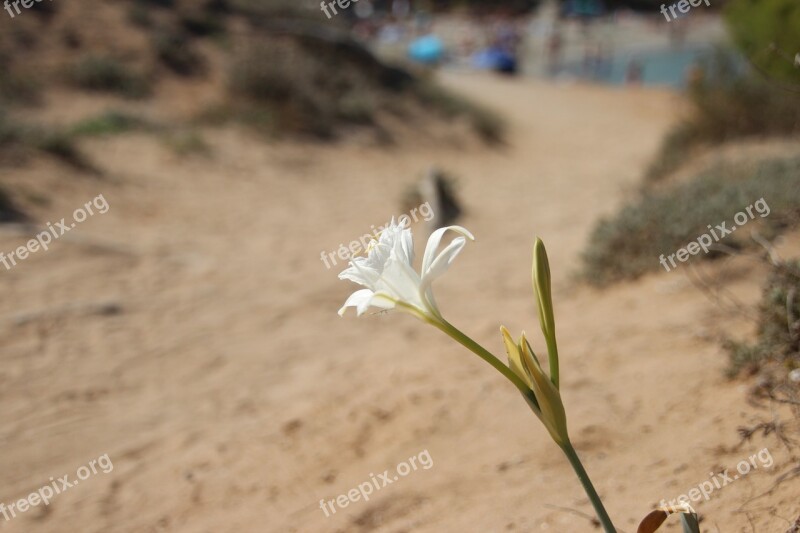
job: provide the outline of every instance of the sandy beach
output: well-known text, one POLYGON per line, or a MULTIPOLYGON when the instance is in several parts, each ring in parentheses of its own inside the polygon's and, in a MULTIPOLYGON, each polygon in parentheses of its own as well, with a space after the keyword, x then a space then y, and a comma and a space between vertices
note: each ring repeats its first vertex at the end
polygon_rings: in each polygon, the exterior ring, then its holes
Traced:
MULTIPOLYGON (((178 160, 153 137, 137 135, 88 142, 85 149, 106 172, 106 177, 69 176, 46 161, 18 170, 6 180, 32 198, 46 194, 50 204, 32 203, 37 220, 56 221, 101 192, 111 208, 0 276, 1 401, 6 422, 0 433, 3 502, 9 503, 107 453, 114 471, 94 475, 42 506, 0 523, 2 532, 408 532, 593 531, 591 507, 568 464, 510 385, 469 352, 408 315, 337 316, 336 311, 356 286, 337 280, 338 268, 327 270, 318 257, 402 212, 401 194, 433 164, 455 174, 466 213, 460 222, 477 236, 435 288, 446 318, 499 355, 503 350, 498 328, 539 333, 530 285, 530 250, 535 234, 545 240, 551 260, 562 365, 562 390, 574 443, 620 529, 630 532, 660 500, 674 498, 767 447, 775 464, 744 475, 697 506, 705 531, 784 531, 800 511, 796 478, 765 495, 792 465, 791 455, 773 436, 742 442, 736 429, 771 419, 772 413, 749 406, 743 383, 725 381, 720 335, 752 335, 752 323, 723 312, 680 272, 655 274, 601 291, 573 282, 580 252, 597 217, 613 212, 638 183, 644 166, 681 108, 677 95, 667 90, 550 85, 531 80, 511 81, 477 74, 449 73, 442 81, 509 117, 507 145, 493 149, 471 141, 435 146, 411 135, 398 146, 379 147, 354 140, 331 144, 286 141, 265 145, 236 127, 212 131, 213 157, 178 160), (426 449, 433 463, 328 517, 319 506, 426 449)), ((760 266, 741 258, 719 266, 737 273, 727 288, 746 304, 758 301, 760 266)), ((7 225, 0 230, 0 250, 11 250, 30 238, 26 228, 7 225)), ((800 234, 790 234, 780 250, 799 252, 800 234)), ((421 224, 414 229, 418 254, 426 238, 421 224)))

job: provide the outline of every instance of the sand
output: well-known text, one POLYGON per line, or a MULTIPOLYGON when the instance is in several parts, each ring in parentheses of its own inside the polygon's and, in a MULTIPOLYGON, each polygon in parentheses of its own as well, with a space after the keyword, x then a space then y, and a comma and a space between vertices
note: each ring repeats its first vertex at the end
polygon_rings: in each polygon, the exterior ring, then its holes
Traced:
MULTIPOLYGON (((543 351, 530 285, 530 250, 534 234, 544 238, 551 260, 562 373, 562 392, 575 445, 618 527, 628 533, 663 498, 674 498, 767 446, 775 465, 754 470, 697 505, 705 531, 784 531, 800 512, 796 479, 759 498, 797 462, 773 435, 741 444, 737 428, 772 420, 773 411, 747 404, 748 381, 725 381, 721 335, 752 336, 753 322, 709 300, 679 269, 600 291, 575 282, 580 252, 597 217, 612 213, 638 184, 643 168, 682 106, 674 94, 658 90, 549 85, 454 73, 443 81, 509 116, 509 144, 494 150, 470 141, 436 146, 423 136, 384 148, 357 141, 328 145, 294 142, 266 144, 236 128, 209 133, 214 156, 179 159, 154 136, 136 135, 93 141, 84 147, 106 172, 105 179, 82 176, 46 160, 4 174, 4 184, 18 184, 39 221, 57 221, 102 192, 111 208, 9 271, 2 271, 0 401, 3 408, 0 502, 10 503, 108 453, 114 470, 94 475, 42 505, 0 525, 7 532, 406 532, 593 531, 591 507, 565 459, 514 389, 482 361, 437 331, 404 314, 338 317, 335 312, 355 286, 337 280, 338 269, 326 269, 319 257, 402 212, 401 193, 434 163, 457 175, 466 213, 461 222, 477 236, 434 289, 447 319, 500 356, 499 325, 529 333, 537 350, 543 351), (327 518, 319 500, 330 500, 427 449, 434 466, 417 470, 327 518)), ((745 258, 710 268, 729 270, 726 288, 748 305, 757 301, 765 267, 745 258)), ((24 229, 0 229, 0 250, 8 251, 26 241, 24 229)), ((798 253, 800 235, 785 238, 781 251, 798 253)), ((417 249, 424 245, 423 227, 418 226, 417 249)))

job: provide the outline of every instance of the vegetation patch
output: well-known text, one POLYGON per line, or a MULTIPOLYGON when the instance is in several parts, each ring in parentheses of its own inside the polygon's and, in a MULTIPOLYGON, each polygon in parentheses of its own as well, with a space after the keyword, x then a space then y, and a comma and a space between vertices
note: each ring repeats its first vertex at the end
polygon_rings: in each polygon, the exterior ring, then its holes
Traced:
POLYGON ((156 56, 159 62, 173 72, 181 76, 191 77, 204 73, 206 69, 206 60, 195 48, 190 36, 181 31, 171 30, 162 30, 155 33, 152 41, 156 56))
POLYGON ((150 129, 154 127, 151 124, 144 120, 133 115, 118 111, 111 110, 83 120, 73 125, 69 130, 69 136, 88 137, 94 137, 115 135, 137 130, 150 129))
POLYGON ((755 69, 764 76, 788 87, 793 86, 796 90, 800 90, 800 71, 795 63, 795 55, 800 49, 800 3, 795 0, 730 0, 725 7, 725 15, 732 38, 738 47, 746 56, 755 69))
POLYGON ((5 190, 0 189, 0 223, 19 222, 26 221, 28 218, 21 210, 17 208, 5 190))
POLYGON ((753 344, 729 341, 726 346, 730 359, 728 373, 732 378, 743 371, 754 373, 766 366, 772 366, 778 369, 783 369, 782 373, 784 378, 793 370, 800 368, 800 259, 772 265, 772 270, 763 289, 759 310, 757 338, 753 344))
POLYGON ((705 77, 693 84, 688 93, 691 108, 688 118, 676 125, 665 138, 658 154, 647 170, 645 178, 651 182, 659 180, 673 172, 698 149, 737 139, 800 135, 800 92, 792 92, 753 74, 744 74, 729 56, 719 53, 707 67, 705 77))
POLYGON ((691 109, 689 117, 673 129, 666 137, 659 153, 648 169, 645 176, 648 181, 658 180, 672 173, 697 149, 744 137, 788 136, 800 134, 800 75, 796 55, 800 49, 800 4, 795 0, 731 0, 724 5, 724 15, 734 46, 747 60, 742 62, 737 54, 721 50, 703 65, 702 75, 695 80, 688 93, 691 109))
POLYGON ((502 142, 505 134, 505 122, 498 114, 463 97, 444 89, 430 81, 422 81, 416 85, 416 94, 423 104, 429 106, 450 118, 458 116, 466 117, 474 129, 481 137, 485 141, 492 144, 502 142))
MULTIPOLYGON (((600 220, 593 230, 583 256, 583 274, 590 283, 600 285, 637 277, 646 272, 660 269, 659 258, 661 254, 670 254, 708 231, 707 226, 727 221, 730 228, 733 216, 763 197, 770 209, 770 214, 765 218, 756 217, 750 224, 763 230, 765 236, 770 237, 787 228, 797 226, 800 213, 800 189, 797 176, 800 172, 800 158, 766 160, 759 163, 753 173, 727 165, 718 165, 688 181, 655 191, 645 191, 625 206, 614 216, 600 220)), ((747 231, 726 236, 722 244, 735 249, 750 245, 747 231)), ((712 251, 692 257, 692 261, 712 259, 720 255, 712 251)))
POLYGON ((75 141, 76 135, 67 130, 61 129, 48 130, 39 126, 34 126, 13 120, 0 110, 0 164, 24 162, 35 151, 47 153, 80 170, 97 174, 97 170, 87 157, 78 147, 75 141))
POLYGON ((69 80, 76 86, 83 89, 92 91, 113 93, 130 98, 141 98, 149 95, 152 90, 151 82, 148 77, 135 72, 125 64, 113 58, 93 55, 88 55, 78 60, 72 67, 68 76, 69 80))

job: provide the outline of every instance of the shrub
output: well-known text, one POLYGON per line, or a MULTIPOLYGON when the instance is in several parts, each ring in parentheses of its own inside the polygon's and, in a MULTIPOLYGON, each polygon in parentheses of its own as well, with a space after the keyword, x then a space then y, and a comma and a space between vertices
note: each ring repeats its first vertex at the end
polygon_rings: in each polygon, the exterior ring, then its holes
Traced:
POLYGON ((169 31, 164 30, 156 33, 153 39, 153 45, 157 57, 161 63, 177 74, 184 76, 191 76, 202 73, 205 69, 206 65, 205 60, 201 54, 196 51, 190 39, 183 32, 169 31))
POLYGON ((795 54, 800 53, 800 3, 795 0, 732 0, 726 5, 725 16, 734 42, 762 74, 779 82, 793 85, 800 91, 800 69, 794 63, 795 54))
POLYGON ((754 371, 766 363, 774 363, 785 366, 789 370, 800 367, 800 261, 795 260, 778 265, 774 265, 763 290, 759 311, 757 339, 753 344, 733 342, 726 343, 726 348, 729 354, 730 362, 728 373, 731 378, 744 369, 754 371))
POLYGON ((428 80, 423 80, 416 85, 416 94, 423 104, 449 117, 462 116, 466 117, 477 133, 488 143, 499 143, 503 141, 505 130, 505 124, 500 116, 488 109, 443 88, 428 80))
POLYGON ((180 16, 180 23, 184 30, 195 36, 202 37, 225 34, 225 25, 223 16, 219 13, 212 11, 210 8, 207 10, 185 13, 180 16))
POLYGON ((386 64, 350 36, 348 32, 331 25, 315 23, 296 16, 272 20, 260 11, 297 7, 296 2, 261 3, 247 0, 237 0, 231 7, 240 13, 251 8, 257 11, 249 14, 255 27, 268 26, 270 30, 267 37, 254 37, 245 42, 246 47, 235 54, 228 81, 232 98, 227 107, 231 117, 241 117, 255 114, 260 117, 254 123, 266 125, 270 134, 289 132, 331 138, 348 126, 369 127, 379 136, 386 133, 381 126, 383 116, 394 114, 399 117, 430 115, 441 117, 464 117, 483 138, 490 141, 499 141, 502 135, 502 122, 495 114, 403 69, 386 64))
POLYGON ((41 89, 39 84, 32 78, 9 72, 3 75, 0 79, 0 100, 9 103, 19 103, 29 105, 36 104, 41 101, 41 89))
POLYGON ((150 8, 141 2, 135 2, 129 7, 127 15, 129 22, 135 26, 145 29, 150 29, 153 25, 153 19, 151 15, 150 8))
POLYGON ((23 142, 23 128, 18 124, 10 120, 4 111, 0 108, 0 150, 23 142))
POLYGON ((96 116, 82 120, 70 128, 69 134, 73 136, 104 136, 118 134, 138 129, 150 127, 146 121, 132 115, 117 111, 108 111, 96 116))
POLYGON ((166 137, 167 144, 172 150, 176 154, 180 156, 185 156, 196 155, 209 157, 213 151, 211 147, 199 132, 191 131, 179 131, 166 137))
POLYGON ((28 105, 39 103, 41 95, 41 85, 32 77, 22 73, 16 68, 10 56, 6 53, 0 52, 0 70, 4 73, 0 77, 0 102, 11 104, 19 103, 28 105))
POLYGON ((289 131, 308 134, 323 138, 332 138, 337 117, 343 119, 338 102, 344 99, 365 96, 353 93, 353 84, 350 75, 355 73, 345 65, 340 64, 335 68, 326 64, 312 54, 306 52, 298 43, 288 39, 280 39, 269 42, 263 41, 253 42, 234 64, 229 81, 232 93, 251 107, 262 108, 257 114, 267 114, 278 127, 278 131, 289 131))
POLYGON ((2 189, 0 189, 0 223, 17 222, 25 221, 28 217, 20 210, 15 205, 8 194, 2 189))
POLYGON ((800 94, 784 90, 776 85, 752 75, 743 74, 730 57, 720 53, 707 66, 705 78, 694 84, 688 94, 692 111, 687 119, 672 129, 663 142, 659 153, 646 172, 646 179, 650 181, 659 180, 679 167, 694 149, 740 138, 800 134, 800 94))
POLYGON ((74 141, 74 136, 67 132, 60 130, 46 131, 40 127, 32 126, 10 120, 0 108, 0 164, 11 162, 24 162, 28 157, 32 149, 48 153, 81 170, 93 173, 98 172, 85 155, 79 150, 74 141))
POLYGON ((151 92, 151 84, 147 78, 139 74, 131 72, 129 68, 117 60, 109 57, 91 56, 85 56, 76 63, 69 74, 71 82, 81 88, 89 90, 115 93, 132 98, 138 98, 146 96, 151 92))
MULTIPOLYGON (((584 275, 592 284, 601 285, 638 276, 648 271, 660 269, 659 258, 661 254, 669 255, 709 230, 706 226, 732 220, 734 215, 763 197, 770 208, 769 216, 760 220, 772 235, 788 227, 797 225, 800 211, 800 190, 797 179, 800 168, 800 158, 768 160, 761 162, 754 174, 748 175, 741 170, 725 166, 718 166, 697 176, 693 180, 658 191, 647 191, 621 209, 617 215, 600 221, 594 228, 582 258, 584 275)), ((725 237, 724 245, 735 248, 750 244, 740 233, 725 237)), ((712 251, 707 255, 701 254, 691 260, 713 259, 717 254, 712 251)))
POLYGON ((79 150, 74 141, 73 137, 63 132, 55 131, 56 132, 41 133, 37 134, 35 139, 33 139, 33 144, 40 150, 50 154, 60 159, 66 163, 80 170, 96 173, 97 169, 91 163, 87 158, 84 153, 79 150))

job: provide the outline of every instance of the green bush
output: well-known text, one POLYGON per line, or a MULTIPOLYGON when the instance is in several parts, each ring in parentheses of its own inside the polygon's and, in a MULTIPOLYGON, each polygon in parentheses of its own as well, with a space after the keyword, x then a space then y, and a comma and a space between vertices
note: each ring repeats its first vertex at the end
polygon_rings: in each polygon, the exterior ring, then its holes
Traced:
POLYGON ((0 109, 0 164, 6 163, 10 160, 18 162, 25 161, 33 149, 52 155, 77 168, 92 173, 97 173, 96 169, 75 144, 73 135, 63 130, 57 130, 47 131, 40 127, 32 126, 12 120, 0 109))
MULTIPOLYGON (((754 174, 728 166, 718 166, 697 176, 690 181, 657 191, 646 191, 626 206, 615 216, 602 220, 595 226, 583 255, 583 274, 590 283, 600 285, 637 277, 646 272, 661 269, 659 258, 661 254, 669 255, 708 231, 707 226, 727 221, 729 228, 734 215, 763 197, 770 209, 770 214, 764 219, 758 217, 749 223, 754 228, 759 220, 769 236, 773 235, 787 227, 796 226, 800 212, 800 187, 797 182, 800 171, 800 158, 768 160, 761 162, 754 174)), ((750 244, 745 232, 728 235, 721 243, 729 247, 739 248, 750 244)), ((708 255, 700 254, 690 260, 713 259, 716 255, 712 250, 708 255)))
POLYGON ((785 366, 788 371, 800 367, 800 261, 795 260, 778 266, 773 266, 771 273, 764 287, 759 312, 757 340, 753 344, 733 342, 725 343, 730 359, 728 374, 732 377, 744 369, 752 371, 756 370, 766 363, 771 362, 785 366))
POLYGON ((253 112, 259 115, 258 123, 267 125, 270 133, 299 133, 330 139, 347 126, 369 127, 381 131, 380 121, 381 111, 403 117, 425 115, 466 118, 485 140, 498 141, 502 138, 503 122, 493 113, 424 79, 383 62, 343 31, 299 20, 284 21, 286 34, 250 39, 243 51, 235 55, 228 82, 232 98, 229 108, 234 116, 245 116, 253 112))
POLYGON ((145 76, 132 72, 129 67, 115 59, 109 57, 93 56, 84 56, 74 65, 69 73, 69 77, 73 84, 86 90, 115 93, 126 97, 137 98, 149 95, 151 91, 151 83, 145 76))
POLYGON ((311 53, 295 40, 282 39, 268 41, 252 41, 244 53, 239 56, 233 66, 229 81, 230 89, 240 102, 251 107, 256 115, 270 117, 269 123, 270 133, 291 132, 311 135, 322 138, 331 138, 339 124, 355 118, 358 123, 369 122, 370 117, 363 114, 371 112, 365 107, 358 108, 352 102, 356 99, 369 101, 370 87, 363 82, 362 72, 343 61, 334 67, 318 54, 311 53))
POLYGON ((85 119, 77 123, 70 128, 69 134, 73 136, 104 136, 113 135, 150 127, 147 122, 135 116, 123 112, 115 111, 108 111, 96 116, 85 119))
POLYGON ((96 174, 97 170, 92 164, 81 150, 76 145, 72 136, 60 131, 43 133, 38 131, 31 140, 35 147, 42 151, 47 153, 80 170, 96 174))
POLYGON ((800 91, 800 70, 794 62, 795 55, 800 53, 800 3, 796 0, 732 0, 726 5, 725 14, 729 29, 735 43, 761 73, 779 82, 793 85, 800 91))
POLYGON ((10 104, 15 103, 19 103, 29 105, 36 104, 41 101, 41 87, 33 78, 19 75, 12 72, 6 71, 0 78, 0 101, 6 102, 10 104))

